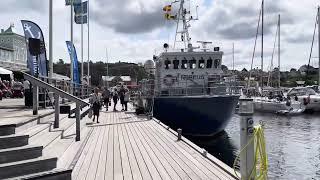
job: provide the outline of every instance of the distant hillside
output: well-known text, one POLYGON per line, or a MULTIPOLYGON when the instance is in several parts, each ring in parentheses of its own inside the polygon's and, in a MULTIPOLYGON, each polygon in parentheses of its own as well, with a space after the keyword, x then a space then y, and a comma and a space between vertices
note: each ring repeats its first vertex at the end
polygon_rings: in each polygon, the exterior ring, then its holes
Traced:
MULTIPOLYGON (((109 63, 109 76, 121 76, 119 75, 127 76, 131 76, 131 78, 135 79, 140 80, 147 77, 147 73, 145 72, 144 68, 134 63, 120 62, 116 62, 118 63, 109 63)), ((107 75, 107 63, 101 62, 90 62, 90 73, 92 77, 91 81, 92 85, 96 86, 101 85, 101 77, 107 75)), ((70 78, 70 64, 66 63, 65 64, 63 60, 59 60, 59 62, 54 64, 54 72, 59 74, 69 76, 70 78)), ((87 63, 84 63, 84 75, 88 74, 87 73, 87 63)), ((81 62, 79 65, 79 70, 81 70, 81 62)))

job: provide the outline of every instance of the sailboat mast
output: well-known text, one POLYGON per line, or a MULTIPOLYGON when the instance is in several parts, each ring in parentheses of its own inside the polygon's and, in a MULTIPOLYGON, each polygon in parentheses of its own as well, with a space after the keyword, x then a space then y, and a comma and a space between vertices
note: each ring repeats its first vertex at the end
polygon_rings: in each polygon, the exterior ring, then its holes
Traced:
POLYGON ((263 87, 263 74, 264 66, 263 68, 264 64, 264 50, 263 52, 264 48, 264 0, 262 0, 262 31, 261 29, 262 33, 262 38, 261 36, 262 40, 261 38, 262 43, 260 44, 262 44, 261 49, 261 72, 262 70, 261 75, 261 87, 263 87))
POLYGON ((280 27, 281 21, 281 17, 279 13, 278 19, 279 17, 278 22, 278 85, 280 89, 281 85, 281 76, 280 67, 281 67, 280 60, 281 60, 280 53, 281 55, 280 49, 281 51, 280 47, 281 43, 280 45, 281 33, 280 34, 281 30, 280 32, 281 27, 280 29, 281 25, 280 27))
POLYGON ((320 5, 318 8, 318 36, 319 42, 318 40, 319 44, 318 46, 319 50, 319 56, 318 54, 319 58, 319 75, 318 84, 320 87, 320 5))
POLYGON ((234 53, 234 44, 233 42, 233 47, 232 52, 233 50, 232 54, 233 52, 232 64, 233 74, 235 69, 235 63, 234 65, 235 61, 234 63, 235 58, 234 60, 235 57, 234 56, 235 51, 234 53))

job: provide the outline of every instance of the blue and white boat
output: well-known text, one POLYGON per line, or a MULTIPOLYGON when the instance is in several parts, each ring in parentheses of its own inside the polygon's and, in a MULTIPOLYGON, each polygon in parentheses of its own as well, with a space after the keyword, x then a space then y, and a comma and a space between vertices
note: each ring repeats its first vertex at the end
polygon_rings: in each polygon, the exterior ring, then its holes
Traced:
MULTIPOLYGON (((176 38, 181 40, 176 42, 172 50, 167 43, 164 46, 164 51, 158 56, 154 56, 155 72, 153 83, 149 87, 149 93, 144 93, 149 99, 148 104, 150 110, 152 108, 153 116, 172 128, 175 129, 181 128, 184 135, 203 136, 212 136, 224 130, 233 114, 237 105, 239 98, 239 94, 235 92, 232 87, 223 82, 223 72, 221 68, 223 53, 218 46, 211 49, 206 47, 212 43, 210 42, 198 41, 203 47, 193 47, 188 30, 190 26, 190 21, 198 19, 192 17, 189 10, 184 8, 184 0, 176 1, 180 3, 177 15, 170 15, 170 12, 174 5, 170 5, 170 11, 165 13, 178 23, 176 38), (178 50, 174 47, 180 42, 185 46, 178 50), (181 30, 179 25, 182 22, 181 30)), ((148 86, 145 82, 144 87, 148 86)))

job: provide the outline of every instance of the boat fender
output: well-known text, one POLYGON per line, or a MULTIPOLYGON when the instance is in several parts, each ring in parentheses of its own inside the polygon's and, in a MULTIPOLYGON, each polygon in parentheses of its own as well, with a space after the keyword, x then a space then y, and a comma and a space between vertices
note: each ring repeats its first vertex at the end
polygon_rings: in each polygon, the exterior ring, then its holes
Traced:
POLYGON ((308 98, 303 98, 304 105, 308 105, 310 102, 310 96, 306 97, 308 98))
POLYGON ((286 102, 286 106, 291 106, 291 100, 288 99, 286 102))

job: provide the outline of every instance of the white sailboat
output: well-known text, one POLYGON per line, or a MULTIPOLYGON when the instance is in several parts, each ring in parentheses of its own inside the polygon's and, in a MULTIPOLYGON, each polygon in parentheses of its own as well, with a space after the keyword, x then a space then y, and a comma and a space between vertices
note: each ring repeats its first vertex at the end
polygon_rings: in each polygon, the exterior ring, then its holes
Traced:
MULTIPOLYGON (((280 14, 278 19, 276 35, 277 38, 275 40, 273 53, 275 50, 276 42, 278 42, 278 88, 274 88, 270 87, 264 88, 263 77, 263 27, 264 21, 263 23, 264 17, 264 0, 262 1, 261 12, 260 14, 258 28, 259 30, 260 20, 260 16, 262 20, 262 35, 261 58, 262 61, 261 64, 262 75, 261 80, 260 97, 253 97, 254 107, 255 111, 261 112, 265 112, 283 114, 299 114, 304 112, 305 108, 301 102, 289 98, 285 98, 283 93, 280 88, 281 88, 280 77, 280 34, 280 14)), ((251 73, 248 82, 248 88, 250 85, 251 73)), ((273 57, 272 55, 271 64, 271 68, 273 65, 273 57)), ((269 76, 268 81, 268 86, 271 79, 272 80, 269 76)), ((272 71, 269 75, 271 76, 272 71)), ((259 33, 257 29, 257 34, 259 33)), ((253 59, 252 62, 253 64, 253 59)))

